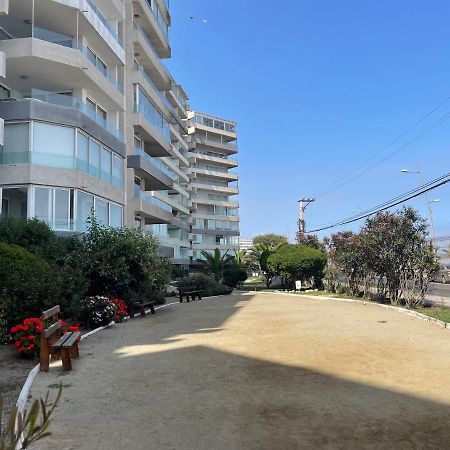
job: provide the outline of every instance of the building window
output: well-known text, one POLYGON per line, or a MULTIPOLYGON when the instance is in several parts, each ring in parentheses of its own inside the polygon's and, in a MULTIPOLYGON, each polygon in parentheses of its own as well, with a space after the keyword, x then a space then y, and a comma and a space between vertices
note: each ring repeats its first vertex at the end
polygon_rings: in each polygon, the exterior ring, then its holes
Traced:
POLYGON ((28 197, 28 188, 4 188, 0 189, 1 193, 1 218, 5 218, 24 219, 27 217, 28 197))
POLYGON ((87 231, 88 227, 87 221, 91 216, 94 206, 94 199, 93 195, 91 195, 81 192, 77 192, 77 220, 78 224, 77 229, 80 231, 87 231))
POLYGON ((72 221, 73 217, 71 217, 73 210, 71 203, 71 199, 70 190, 66 189, 59 189, 36 187, 34 189, 34 217, 48 224, 52 229, 68 231, 71 230, 72 221))
POLYGON ((110 204, 110 226, 114 228, 120 228, 123 226, 122 219, 122 207, 118 205, 111 203, 110 204))

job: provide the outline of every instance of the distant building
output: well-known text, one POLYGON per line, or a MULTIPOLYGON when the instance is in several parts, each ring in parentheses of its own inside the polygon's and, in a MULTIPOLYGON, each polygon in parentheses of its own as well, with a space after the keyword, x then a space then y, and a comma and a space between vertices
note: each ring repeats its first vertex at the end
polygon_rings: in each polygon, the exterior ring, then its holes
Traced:
POLYGON ((253 239, 240 239, 239 242, 239 250, 248 250, 253 247, 253 239))

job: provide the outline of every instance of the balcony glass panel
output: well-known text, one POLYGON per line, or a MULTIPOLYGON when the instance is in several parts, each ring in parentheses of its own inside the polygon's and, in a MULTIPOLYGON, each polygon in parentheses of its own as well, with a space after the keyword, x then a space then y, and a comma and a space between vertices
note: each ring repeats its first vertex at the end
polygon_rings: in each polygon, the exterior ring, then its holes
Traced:
POLYGON ((170 125, 168 121, 165 117, 156 107, 139 86, 138 89, 138 103, 135 103, 135 111, 143 115, 162 135, 170 143, 170 125))

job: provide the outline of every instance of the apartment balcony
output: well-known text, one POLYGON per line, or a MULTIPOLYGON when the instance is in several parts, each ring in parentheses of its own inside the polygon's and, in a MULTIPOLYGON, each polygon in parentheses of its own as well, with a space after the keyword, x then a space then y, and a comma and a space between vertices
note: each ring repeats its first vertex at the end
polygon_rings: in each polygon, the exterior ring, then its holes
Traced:
POLYGON ((84 0, 79 2, 64 0, 35 0, 34 19, 35 28, 31 29, 32 2, 28 0, 15 0, 10 3, 10 9, 8 17, 0 18, 0 25, 6 32, 13 23, 14 27, 12 34, 14 38, 35 37, 40 28, 45 29, 50 29, 54 32, 74 38, 78 36, 84 36, 91 45, 102 54, 102 59, 106 64, 119 65, 125 63, 125 52, 123 48, 121 37, 117 34, 117 29, 104 17, 98 6, 109 13, 108 17, 115 20, 123 21, 124 7, 122 2, 121 11, 117 11, 114 5, 120 8, 119 0, 84 0))
POLYGON ((133 0, 133 13, 135 18, 139 20, 139 25, 144 29, 148 37, 160 58, 171 58, 171 50, 168 39, 168 24, 170 24, 170 16, 168 12, 168 8, 165 6, 163 11, 160 9, 158 4, 153 0, 133 0))
POLYGON ((137 153, 136 155, 129 155, 127 158, 127 167, 130 169, 134 169, 135 174, 145 180, 145 190, 152 191, 172 189, 173 185, 173 181, 162 169, 162 163, 149 155, 143 149, 136 149, 137 153))
POLYGON ((208 179, 212 179, 223 180, 232 182, 234 181, 238 181, 238 175, 234 173, 227 171, 229 170, 224 169, 224 171, 216 170, 205 169, 193 167, 188 170, 188 172, 194 181, 196 180, 200 181, 200 177, 208 177, 208 179))
POLYGON ((159 90, 164 91, 169 89, 171 85, 170 77, 167 70, 162 64, 159 56, 156 52, 151 41, 143 29, 134 21, 133 37, 134 49, 134 53, 138 58, 140 63, 151 78, 159 90))
POLYGON ((164 112, 167 117, 178 115, 174 108, 164 94, 156 85, 149 75, 147 73, 142 65, 135 62, 134 65, 133 76, 132 80, 134 85, 138 84, 144 89, 146 93, 160 110, 164 112))
POLYGON ((197 219, 216 220, 227 221, 237 223, 235 222, 240 222, 240 217, 237 215, 221 215, 211 214, 207 212, 196 212, 192 214, 191 215, 192 219, 197 219))
POLYGON ((210 133, 219 134, 231 140, 236 140, 236 122, 231 121, 214 116, 208 115, 203 113, 195 112, 195 119, 196 127, 210 133))
MULTIPOLYGON (((186 232, 190 231, 190 227, 189 223, 178 218, 174 216, 171 220, 170 225, 171 225, 186 232)), ((189 246, 189 241, 187 240, 184 241, 185 246, 189 246)))
POLYGON ((192 229, 192 233, 197 235, 200 234, 212 236, 218 236, 216 235, 225 236, 240 236, 240 231, 238 230, 224 229, 210 229, 196 228, 193 225, 192 229))
POLYGON ((22 38, 0 41, 0 50, 6 53, 8 81, 13 89, 17 91, 26 92, 32 87, 44 91, 71 91, 75 89, 86 89, 91 92, 95 93, 95 98, 106 110, 125 111, 125 99, 122 86, 107 73, 98 68, 87 58, 84 47, 75 48, 35 38, 22 38))
POLYGON ((204 182, 199 181, 201 180, 195 180, 194 182, 190 183, 189 188, 194 190, 194 194, 198 190, 214 192, 225 195, 235 195, 239 194, 239 190, 237 186, 227 186, 211 184, 204 182))
POLYGON ((146 224, 170 224, 173 217, 171 205, 168 205, 159 199, 140 190, 138 186, 135 186, 134 193, 134 198, 132 201, 131 207, 135 212, 135 214, 139 216, 144 220, 146 224))
POLYGON ((230 256, 233 256, 235 250, 239 250, 239 245, 223 244, 218 244, 210 243, 212 244, 205 243, 199 244, 193 243, 192 245, 192 249, 194 250, 203 251, 214 252, 214 251, 217 247, 219 250, 226 251, 228 250, 230 256))
POLYGON ((183 88, 172 80, 171 89, 167 92, 167 96, 169 100, 173 107, 177 108, 180 116, 184 119, 188 119, 188 112, 190 108, 188 102, 188 98, 183 88))
POLYGON ((209 162, 229 168, 233 168, 238 167, 238 163, 236 160, 220 157, 207 155, 207 154, 197 152, 191 150, 188 154, 188 159, 194 163, 198 161, 209 162))
POLYGON ((207 136, 209 137, 202 136, 197 133, 194 139, 194 146, 201 145, 202 149, 219 150, 226 153, 230 155, 235 154, 238 152, 237 144, 236 140, 232 141, 229 141, 219 136, 207 136))
POLYGON ((234 202, 222 200, 215 200, 201 197, 197 196, 191 196, 191 201, 194 208, 195 210, 199 204, 204 205, 218 206, 232 208, 239 208, 239 202, 234 202))
POLYGON ((4 101, 0 101, 0 116, 9 121, 34 119, 54 123, 59 123, 76 127, 83 129, 110 148, 123 155, 125 154, 125 145, 123 141, 123 134, 112 124, 96 113, 77 98, 65 95, 47 93, 47 94, 40 92, 39 94, 32 93, 30 98, 16 99, 9 99, 4 101))
POLYGON ((184 204, 183 203, 182 199, 176 195, 166 195, 162 193, 158 192, 154 192, 154 196, 159 199, 168 205, 173 209, 181 212, 182 213, 187 215, 190 214, 190 210, 188 206, 184 204))
POLYGON ((164 137, 164 129, 161 123, 155 121, 154 115, 142 104, 137 104, 135 107, 135 111, 133 115, 133 124, 135 128, 135 134, 144 140, 149 143, 148 152, 151 156, 159 157, 172 156, 173 152, 173 148, 166 135, 164 137))

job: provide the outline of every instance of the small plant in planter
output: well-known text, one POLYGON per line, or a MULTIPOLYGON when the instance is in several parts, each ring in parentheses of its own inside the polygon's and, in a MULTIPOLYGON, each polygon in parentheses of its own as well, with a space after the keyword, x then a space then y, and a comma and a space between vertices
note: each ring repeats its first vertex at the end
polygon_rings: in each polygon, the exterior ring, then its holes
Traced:
POLYGON ((115 298, 110 299, 110 301, 114 306, 116 309, 115 313, 114 318, 113 317, 114 322, 119 323, 123 322, 128 314, 128 309, 125 301, 121 299, 115 298))

